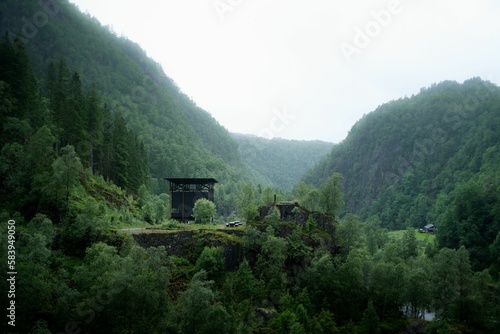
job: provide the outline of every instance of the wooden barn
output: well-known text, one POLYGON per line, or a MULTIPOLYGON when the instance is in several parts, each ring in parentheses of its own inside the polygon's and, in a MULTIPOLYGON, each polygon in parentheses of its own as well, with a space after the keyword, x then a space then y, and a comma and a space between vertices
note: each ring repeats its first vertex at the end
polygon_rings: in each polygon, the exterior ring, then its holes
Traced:
POLYGON ((169 183, 170 187, 171 209, 171 218, 177 220, 186 221, 193 220, 193 209, 196 201, 201 198, 205 198, 213 202, 214 200, 214 186, 217 180, 210 178, 165 178, 169 183))

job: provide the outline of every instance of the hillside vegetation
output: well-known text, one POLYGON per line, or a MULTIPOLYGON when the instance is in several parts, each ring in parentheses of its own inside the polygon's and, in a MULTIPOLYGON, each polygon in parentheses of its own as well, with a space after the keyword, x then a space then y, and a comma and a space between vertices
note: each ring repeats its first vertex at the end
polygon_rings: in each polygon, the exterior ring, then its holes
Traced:
POLYGON ((366 217, 377 215, 384 225, 392 229, 399 229, 408 226, 420 227, 428 223, 436 223, 451 199, 450 194, 461 184, 474 180, 488 192, 491 187, 498 187, 498 169, 500 159, 500 88, 476 77, 461 84, 447 81, 422 90, 419 94, 387 103, 366 115, 353 126, 345 140, 333 148, 330 154, 304 176, 304 182, 320 185, 333 172, 340 172, 344 177, 346 211, 366 217))
MULTIPOLYGON (((0 126, 0 258, 5 268, 0 273, 1 304, 6 313, 0 332, 11 333, 265 333, 269 334, 384 333, 496 333, 500 320, 500 210, 499 88, 477 78, 461 84, 445 81, 414 96, 387 103, 360 120, 341 144, 271 140, 230 134, 208 114, 192 103, 137 45, 115 35, 66 1, 6 1, 0 2, 0 126), (216 224, 194 226, 169 220, 169 199, 163 177, 214 177, 220 180, 215 189, 216 224), (416 235, 414 227, 432 221, 437 227, 436 236, 416 235), (300 174, 329 149, 329 153, 290 191, 300 174), (225 221, 242 221, 238 227, 225 227, 225 221), (423 320, 430 313, 432 321, 423 320)), ((196 221, 212 223, 215 203, 197 202, 196 221)))
POLYGON ((326 156, 334 144, 320 141, 305 141, 281 139, 282 138, 267 139, 250 135, 236 134, 231 134, 238 144, 239 151, 243 161, 247 166, 253 182, 268 185, 272 187, 287 190, 292 190, 293 188, 306 171, 311 168, 322 158, 326 156))
POLYGON ((79 12, 75 6, 67 1, 52 2, 53 6, 44 8, 45 2, 6 0, 0 4, 2 19, 0 27, 1 36, 8 34, 11 39, 15 36, 19 37, 25 47, 32 64, 34 74, 39 79, 42 90, 46 91, 48 64, 64 59, 71 71, 77 72, 83 79, 84 89, 93 84, 99 92, 110 110, 120 112, 129 126, 144 144, 148 158, 150 171, 157 187, 166 190, 166 184, 160 180, 164 177, 213 177, 223 180, 235 180, 241 177, 240 169, 242 165, 236 143, 225 129, 209 114, 200 108, 184 94, 178 88, 172 80, 165 75, 160 65, 148 58, 145 52, 135 43, 125 38, 120 38, 95 20, 79 12), (23 17, 31 21, 35 13, 45 13, 48 21, 41 27, 25 28, 23 17))

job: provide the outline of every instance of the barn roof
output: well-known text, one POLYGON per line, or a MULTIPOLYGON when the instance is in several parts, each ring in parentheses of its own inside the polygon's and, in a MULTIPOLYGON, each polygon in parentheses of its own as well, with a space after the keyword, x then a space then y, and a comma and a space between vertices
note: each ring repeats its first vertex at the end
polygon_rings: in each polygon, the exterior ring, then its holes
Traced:
POLYGON ((163 178, 166 180, 170 181, 171 183, 178 184, 201 184, 214 183, 218 183, 218 181, 213 178, 163 178))

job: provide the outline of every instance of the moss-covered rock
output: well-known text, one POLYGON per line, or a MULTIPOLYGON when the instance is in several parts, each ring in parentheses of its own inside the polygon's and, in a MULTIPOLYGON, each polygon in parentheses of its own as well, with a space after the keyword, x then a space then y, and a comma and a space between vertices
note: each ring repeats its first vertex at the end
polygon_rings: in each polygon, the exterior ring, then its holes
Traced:
POLYGON ((243 231, 239 231, 233 230, 228 233, 224 231, 201 230, 179 231, 171 231, 167 232, 161 231, 148 231, 143 233, 134 233, 133 238, 139 245, 145 248, 163 246, 166 248, 168 255, 183 257, 194 263, 204 247, 222 247, 225 260, 225 265, 227 270, 233 270, 237 268, 243 259, 243 248, 241 238, 243 231))

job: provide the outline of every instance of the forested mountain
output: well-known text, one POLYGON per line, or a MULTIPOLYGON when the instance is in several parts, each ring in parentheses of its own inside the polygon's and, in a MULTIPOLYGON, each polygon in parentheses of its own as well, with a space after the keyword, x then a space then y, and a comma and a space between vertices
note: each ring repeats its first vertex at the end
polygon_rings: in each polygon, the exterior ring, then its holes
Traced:
POLYGON ((319 185, 335 171, 344 175, 344 184, 346 211, 368 217, 377 215, 385 227, 400 228, 410 225, 416 227, 431 223, 439 224, 439 216, 453 203, 454 189, 470 181, 477 184, 478 191, 488 198, 482 199, 493 203, 494 190, 499 188, 500 141, 500 88, 489 82, 474 78, 461 83, 446 81, 421 90, 419 94, 387 103, 366 115, 353 126, 345 140, 333 148, 329 155, 306 174, 304 182, 319 185))
MULTIPOLYGON (((277 333, 498 333, 500 321, 500 147, 500 88, 475 78, 462 84, 445 82, 423 90, 419 95, 385 104, 359 121, 341 144, 260 139, 241 135, 231 135, 208 114, 192 103, 137 45, 114 34, 64 0, 28 1, 0 1, 0 230, 0 259, 4 266, 0 273, 1 306, 6 313, 0 331, 7 333, 277 333), (169 220, 169 199, 158 181, 162 176, 218 177, 215 199, 218 217, 211 204, 205 219, 211 224, 187 224, 169 220), (436 235, 416 234, 414 230, 388 232, 392 228, 434 222, 437 227, 436 235), (315 166, 294 189, 295 202, 289 195, 295 178, 330 149, 330 154, 315 166), (434 321, 423 320, 430 310, 434 321), (244 224, 224 224, 237 219, 244 224)), ((202 207, 195 205, 195 219, 202 221, 202 207)))
POLYGON ((249 167, 248 171, 251 176, 254 183, 258 183, 286 190, 292 190, 293 188, 307 170, 312 167, 331 150, 333 144, 321 141, 305 141, 281 139, 282 138, 267 139, 251 135, 235 134, 231 134, 238 144, 240 154, 244 163, 249 167))
MULTIPOLYGON (((214 177, 221 180, 234 180, 240 177, 241 162, 236 143, 225 129, 209 114, 200 108, 178 89, 173 81, 165 75, 160 65, 151 60, 138 45, 125 38, 118 37, 94 19, 79 12, 76 6, 66 1, 23 1, 7 0, 0 3, 1 20, 0 25, 1 36, 19 40, 25 47, 35 76, 45 97, 49 97, 48 73, 51 62, 58 63, 62 58, 70 70, 77 73, 82 79, 84 90, 93 84, 110 111, 120 113, 130 128, 144 145, 152 177, 159 180, 163 177, 214 177)), ((161 180, 159 184, 165 191, 165 185, 161 180)), ((167 35, 164 43, 169 44, 167 35)))

